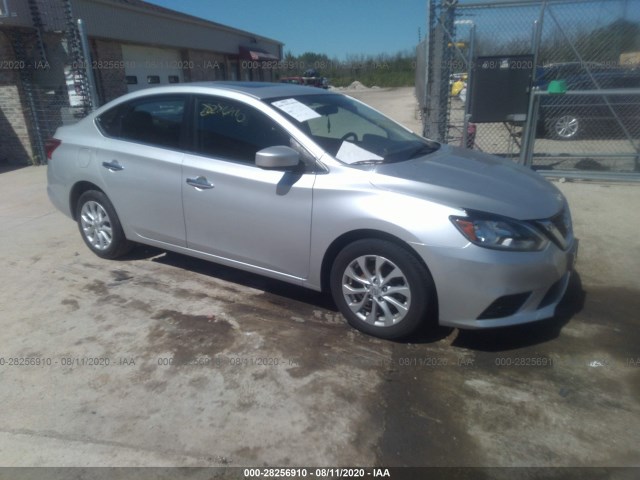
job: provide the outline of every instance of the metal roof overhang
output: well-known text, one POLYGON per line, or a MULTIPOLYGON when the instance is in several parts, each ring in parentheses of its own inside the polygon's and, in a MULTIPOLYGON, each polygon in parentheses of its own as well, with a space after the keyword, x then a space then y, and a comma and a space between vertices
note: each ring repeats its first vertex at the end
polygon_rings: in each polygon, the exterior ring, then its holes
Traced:
POLYGON ((239 54, 241 59, 247 60, 258 61, 275 60, 279 60, 279 57, 259 48, 253 47, 245 47, 241 46, 239 49, 239 54))

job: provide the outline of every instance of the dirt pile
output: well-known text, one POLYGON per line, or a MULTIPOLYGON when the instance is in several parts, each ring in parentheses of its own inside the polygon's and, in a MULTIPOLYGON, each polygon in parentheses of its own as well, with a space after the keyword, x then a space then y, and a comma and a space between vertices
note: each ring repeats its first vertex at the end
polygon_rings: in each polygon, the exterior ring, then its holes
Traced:
POLYGON ((358 81, 353 81, 347 88, 347 90, 356 90, 369 89, 365 85, 358 81))

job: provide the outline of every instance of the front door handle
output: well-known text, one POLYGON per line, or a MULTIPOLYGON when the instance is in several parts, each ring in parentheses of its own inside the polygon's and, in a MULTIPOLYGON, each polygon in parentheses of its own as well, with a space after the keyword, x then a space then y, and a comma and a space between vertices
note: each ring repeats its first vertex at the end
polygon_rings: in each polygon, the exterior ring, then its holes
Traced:
POLYGON ((209 182, 206 178, 207 177, 200 176, 193 178, 188 178, 186 179, 186 183, 198 189, 211 189, 215 187, 214 184, 209 182))
POLYGON ((103 161, 102 166, 113 172, 116 171, 120 171, 124 169, 124 167, 116 160, 114 160, 110 162, 104 162, 103 161))

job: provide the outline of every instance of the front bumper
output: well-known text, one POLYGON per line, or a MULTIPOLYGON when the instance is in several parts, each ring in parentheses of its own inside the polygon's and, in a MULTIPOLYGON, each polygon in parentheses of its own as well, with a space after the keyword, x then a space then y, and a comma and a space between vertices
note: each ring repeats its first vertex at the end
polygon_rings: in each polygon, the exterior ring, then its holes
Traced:
POLYGON ((435 283, 437 292, 440 325, 468 329, 479 329, 512 326, 542 320, 553 316, 557 306, 566 292, 577 254, 578 242, 573 240, 566 251, 551 243, 542 252, 507 252, 487 249, 470 244, 464 248, 433 247, 414 245, 429 267, 435 283))

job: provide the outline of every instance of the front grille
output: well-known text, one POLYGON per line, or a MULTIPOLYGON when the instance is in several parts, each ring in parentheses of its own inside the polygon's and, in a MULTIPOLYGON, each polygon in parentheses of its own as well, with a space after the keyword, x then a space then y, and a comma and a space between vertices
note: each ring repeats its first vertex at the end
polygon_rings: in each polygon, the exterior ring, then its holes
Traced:
POLYGON ((503 296, 495 300, 477 319, 481 320, 501 318, 510 316, 516 313, 522 306, 530 296, 531 292, 526 292, 517 294, 503 296))
POLYGON ((566 250, 568 247, 571 226, 567 211, 563 210, 562 211, 550 219, 538 221, 537 223, 548 238, 562 249, 566 250))

